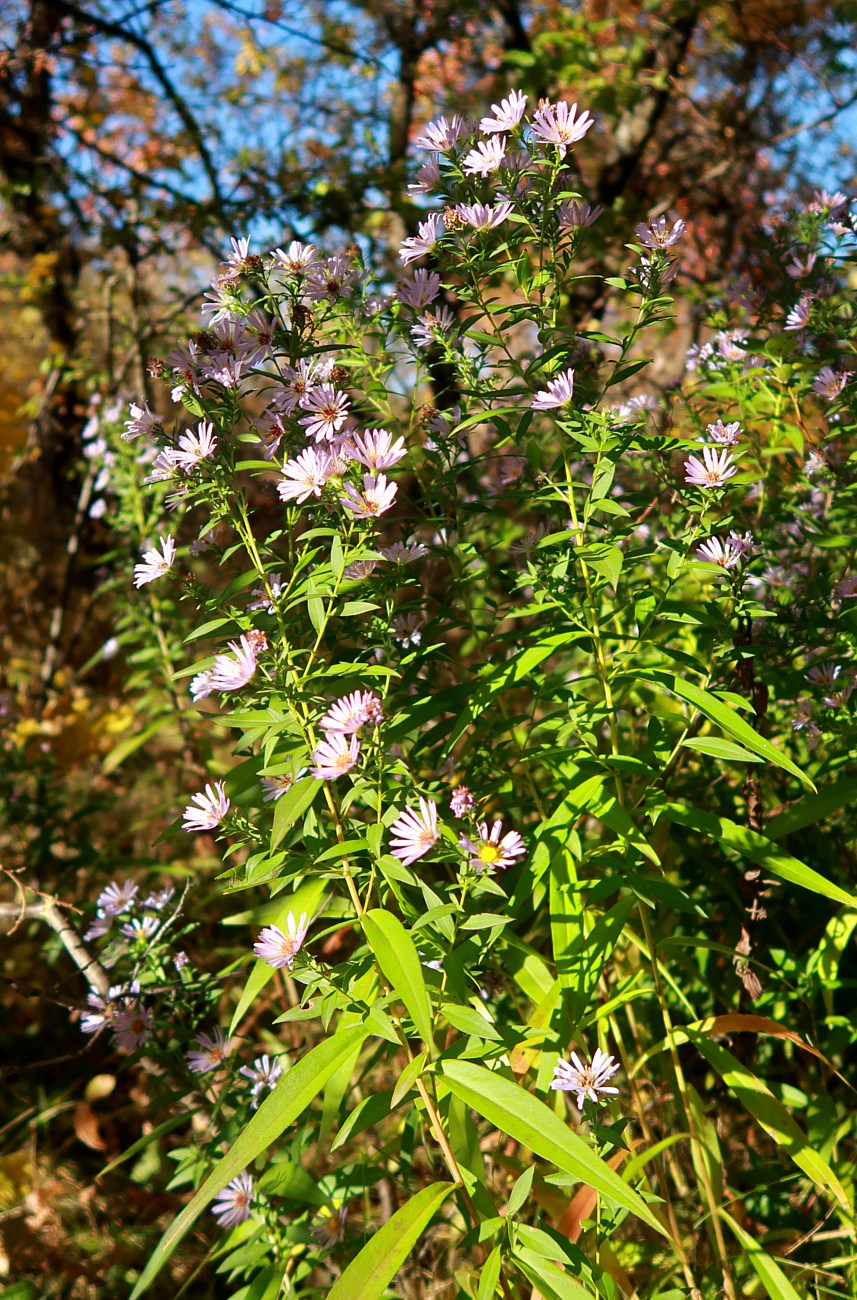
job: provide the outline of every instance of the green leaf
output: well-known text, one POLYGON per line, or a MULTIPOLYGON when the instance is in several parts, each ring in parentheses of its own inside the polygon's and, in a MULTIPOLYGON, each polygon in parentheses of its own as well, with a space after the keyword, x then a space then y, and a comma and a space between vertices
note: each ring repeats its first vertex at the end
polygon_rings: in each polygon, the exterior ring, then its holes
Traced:
POLYGON ((710 755, 726 761, 761 763, 765 759, 722 737, 705 737, 703 738, 685 738, 681 743, 682 747, 710 755))
POLYGON ((772 1257, 763 1250, 756 1239, 745 1231, 725 1210, 719 1209, 720 1216, 728 1225, 744 1250, 771 1300, 801 1300, 799 1294, 794 1288, 785 1274, 772 1257))
POLYGON ((350 1138, 379 1123, 391 1113, 392 1092, 388 1091, 371 1094, 361 1101, 344 1121, 330 1147, 332 1153, 350 1138))
POLYGON ((591 1300, 593 1292, 585 1288, 568 1273, 564 1272, 551 1262, 541 1257, 534 1251, 520 1245, 514 1252, 515 1262, 527 1278, 537 1289, 543 1300, 591 1300))
POLYGON ((397 917, 382 909, 374 909, 363 916, 363 929, 371 949, 385 977, 410 1014, 417 1032, 430 1050, 434 1047, 432 1028, 432 1009, 417 950, 410 935, 397 917))
POLYGON ((730 737, 749 750, 793 775, 805 786, 814 791, 814 785, 797 766, 759 733, 732 708, 716 695, 680 677, 652 670, 640 670, 637 675, 660 685, 665 689, 685 700, 716 724, 730 737))
POLYGON ((816 1188, 831 1194, 850 1215, 852 1211, 845 1189, 822 1155, 813 1147, 799 1125, 763 1082, 739 1061, 721 1044, 714 1041, 707 1035, 686 1027, 678 1032, 686 1035, 756 1121, 789 1156, 814 1184, 816 1188))
POLYGON ((392 1094, 391 1107, 395 1108, 410 1091, 424 1070, 427 1060, 427 1054, 423 1051, 407 1064, 400 1074, 392 1094))
POLYGON ((277 802, 275 808, 270 849, 274 851, 292 825, 296 822, 311 805, 323 782, 310 776, 296 782, 277 802))
POLYGON ((852 908, 857 906, 857 898, 824 877, 763 836, 726 818, 676 802, 667 804, 661 816, 686 826, 732 849, 777 877, 852 908))
POLYGON ((441 1011, 448 1023, 463 1034, 497 1042, 502 1041, 501 1036, 495 1027, 486 1017, 473 1007, 450 1003, 446 1003, 441 1007, 441 1011))
POLYGON ((853 803, 857 798, 857 778, 851 777, 842 779, 814 794, 805 796, 785 810, 770 819, 765 826, 765 832, 770 839, 777 840, 826 818, 829 814, 853 803))
POLYGON ((502 1266, 502 1255, 500 1246, 496 1246, 491 1253, 483 1266, 476 1295, 476 1300, 492 1300, 496 1293, 502 1266))
POLYGON ((432 1218, 455 1186, 451 1183, 434 1183, 419 1192, 390 1218, 366 1244, 341 1275, 328 1294, 328 1300, 381 1300, 394 1277, 414 1247, 432 1218))
POLYGON ((368 1030, 361 1025, 338 1031, 309 1052, 285 1075, 263 1102, 225 1155, 220 1160, 185 1208, 170 1225, 148 1261, 129 1299, 136 1300, 143 1295, 199 1215, 228 1183, 245 1169, 263 1152, 304 1112, 342 1063, 367 1036, 368 1030))
POLYGON ((470 1062, 451 1060, 441 1063, 442 1077, 450 1091, 499 1129, 538 1155, 551 1162, 633 1213, 665 1236, 669 1234, 640 1196, 543 1102, 518 1085, 500 1074, 470 1062))
POLYGON ((509 1198, 507 1212, 508 1216, 514 1216, 523 1207, 530 1194, 536 1165, 531 1165, 516 1181, 509 1198))

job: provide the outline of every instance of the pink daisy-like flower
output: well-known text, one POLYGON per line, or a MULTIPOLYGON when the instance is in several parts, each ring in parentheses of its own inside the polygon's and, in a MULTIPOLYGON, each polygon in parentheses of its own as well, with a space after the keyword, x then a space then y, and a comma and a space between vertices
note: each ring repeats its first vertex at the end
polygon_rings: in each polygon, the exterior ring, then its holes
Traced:
POLYGON ((355 734, 349 738, 335 733, 330 739, 320 742, 310 758, 315 765, 311 770, 313 777, 320 780, 333 780, 351 770, 359 760, 360 746, 355 734))
POLYGON ((196 1035, 194 1040, 198 1045, 198 1049, 191 1049, 186 1054, 187 1067, 194 1073, 208 1073, 221 1067, 232 1051, 233 1045, 232 1040, 226 1037, 221 1028, 214 1028, 213 1036, 203 1033, 196 1035))
POLYGON ((132 1002, 114 1014, 112 1022, 116 1045, 122 1051, 130 1052, 143 1045, 152 1035, 152 1009, 137 1002, 132 1002))
POLYGON ((87 996, 87 1001, 92 1010, 84 1013, 80 1022, 81 1031, 88 1034, 96 1032, 106 1025, 112 1023, 117 1013, 131 1005, 136 1005, 136 995, 140 990, 139 982, 135 980, 129 986, 121 985, 110 986, 106 997, 92 990, 87 996))
POLYGON ((135 901, 139 888, 137 884, 127 879, 121 886, 112 881, 100 894, 97 900, 98 916, 104 916, 115 917, 128 909, 135 901))
POLYGON ((417 173, 415 181, 408 184, 407 188, 410 194, 425 194, 430 193, 439 188, 441 180, 441 171, 437 158, 433 158, 421 166, 417 173))
POLYGON ((478 230, 486 230, 493 229, 507 219, 513 208, 513 204, 507 201, 498 203, 494 206, 478 203, 472 205, 458 204, 455 208, 456 213, 470 226, 478 230))
POLYGON ((655 249, 668 249, 677 243, 684 233, 686 228, 683 220, 679 219, 671 226, 663 215, 654 220, 637 225, 635 230, 638 240, 646 246, 655 249))
POLYGON ((357 518, 369 519, 378 517, 393 506, 397 492, 397 484, 388 481, 384 474, 372 475, 364 473, 363 480, 364 487, 362 494, 350 482, 344 485, 346 496, 340 497, 341 504, 357 518))
POLYGON ((343 428, 349 417, 349 400, 346 394, 336 390, 332 384, 322 383, 305 393, 299 404, 308 413, 297 421, 303 427, 307 438, 314 438, 316 442, 333 441, 343 428))
POLYGON ((199 422, 196 433, 188 431, 179 438, 179 449, 174 455, 175 462, 187 473, 191 472, 202 460, 212 456, 217 446, 217 440, 213 433, 213 427, 211 423, 199 422))
POLYGON ((306 449, 295 458, 288 460, 283 467, 284 478, 277 485, 278 494, 284 502, 293 500, 300 505, 311 496, 320 497, 330 473, 331 461, 329 454, 312 447, 306 449))
POLYGON ((475 806, 475 800, 473 795, 467 787, 462 785, 458 787, 454 790, 450 799, 450 809, 454 817, 458 819, 462 818, 474 810, 475 806))
POLYGON ((810 310, 812 299, 812 295, 804 295, 788 314, 784 326, 785 330, 794 331, 800 331, 808 326, 810 319, 810 310))
POLYGON ((726 450, 719 451, 715 448, 706 446, 703 450, 703 461, 692 455, 684 463, 687 484, 708 489, 722 487, 737 471, 737 467, 733 462, 731 454, 726 450))
POLYGON ((314 387, 318 377, 318 367, 315 359, 302 358, 296 367, 282 366, 282 387, 277 390, 274 405, 286 414, 292 414, 307 394, 314 387))
POLYGON ((295 778, 289 773, 262 779, 261 786, 263 793, 263 802, 276 802, 292 788, 295 778))
POLYGON ((182 827, 187 831, 201 832, 214 829, 224 820, 230 808, 230 801, 225 795, 225 782, 219 781, 212 784, 206 784, 204 791, 192 795, 192 801, 185 807, 182 827))
POLYGON ((428 550, 422 543, 414 542, 405 543, 398 541, 389 546, 380 548, 379 553, 384 559, 397 564, 409 563, 421 558, 428 554, 428 550))
POLYGON ((207 673, 209 690, 226 692, 239 690, 250 681, 255 674, 257 663, 255 646, 249 635, 243 634, 238 642, 230 641, 227 646, 234 652, 234 657, 226 654, 218 654, 215 658, 214 663, 207 673))
POLYGON ((417 344, 421 346, 428 346, 432 343, 449 336, 455 324, 455 317, 449 307, 444 306, 432 312, 425 312, 418 318, 418 322, 412 327, 411 334, 417 344))
POLYGON ((279 926, 273 925, 263 928, 254 944, 254 953, 256 958, 279 970, 284 967, 290 969, 305 940, 308 930, 308 915, 302 912, 298 918, 290 911, 286 918, 286 933, 279 926))
POLYGON ((706 425, 706 430, 712 442, 721 446, 738 446, 742 429, 741 423, 736 421, 724 425, 723 421, 719 419, 715 422, 706 425))
POLYGON ((273 1060, 265 1054, 254 1060, 252 1066, 242 1066, 238 1073, 251 1081, 251 1093, 253 1109, 257 1109, 263 1093, 266 1089, 272 1091, 283 1074, 283 1066, 275 1059, 273 1060))
POLYGON ((582 1111, 586 1098, 597 1104, 602 1103, 609 1096, 619 1094, 619 1088, 607 1086, 608 1082, 620 1069, 619 1063, 610 1055, 598 1048, 590 1064, 585 1065, 575 1052, 571 1052, 571 1063, 560 1059, 557 1063, 554 1077, 550 1085, 551 1089, 577 1093, 577 1108, 582 1111))
POLYGON ((531 404, 533 410, 549 410, 559 408, 570 404, 573 398, 574 384, 574 369, 568 369, 553 380, 548 381, 548 388, 537 393, 531 404))
POLYGON ((740 563, 743 556, 743 551, 733 545, 728 538, 725 542, 717 537, 712 537, 697 548, 697 558, 706 562, 715 564, 724 569, 728 570, 740 563))
POLYGON ((147 943, 157 932, 161 924, 154 916, 145 916, 141 918, 135 918, 121 927, 121 934, 126 938, 134 942, 140 942, 147 943))
POLYGON ((806 676, 806 680, 816 686, 827 688, 833 685, 842 672, 841 666, 831 661, 827 661, 810 669, 806 676))
POLYGON ((440 239, 444 232, 444 223, 441 215, 434 213, 429 215, 425 222, 420 222, 418 226, 418 234, 405 239, 399 249, 400 260, 406 265, 428 253, 440 239))
POLYGON ((357 734, 365 724, 378 725, 383 721, 383 712, 381 700, 374 691, 356 691, 351 694, 341 698, 332 705, 318 724, 321 730, 330 733, 345 735, 357 734))
POLYGON ((125 430, 122 436, 124 440, 129 441, 134 439, 141 435, 149 436, 155 428, 159 427, 161 422, 158 416, 150 410, 147 401, 143 399, 142 406, 133 402, 129 404, 130 418, 125 421, 125 430))
POLYGON ((558 148, 560 157, 564 159, 568 147, 582 139, 595 122, 586 110, 577 117, 577 104, 570 105, 565 101, 559 101, 556 105, 548 104, 538 109, 533 115, 532 132, 538 141, 545 144, 553 144, 558 148))
POLYGON ((189 690, 192 697, 195 702, 208 697, 213 692, 214 688, 211 682, 211 669, 204 670, 193 677, 190 683, 189 690))
POLYGON ((321 262, 315 263, 309 270, 306 281, 306 291, 311 301, 335 300, 354 286, 358 279, 358 272, 348 260, 341 255, 335 255, 321 262))
POLYGON ((465 129, 465 123, 459 115, 454 114, 449 121, 443 116, 436 120, 428 123, 414 140, 416 147, 436 153, 444 153, 450 151, 455 145, 465 129))
POLYGON ((591 226, 604 211, 601 205, 592 206, 588 203, 581 200, 573 200, 560 205, 558 216, 560 228, 564 230, 581 228, 591 226))
POLYGON ((813 390, 819 395, 832 401, 841 393, 849 378, 848 372, 835 372, 831 367, 824 367, 818 374, 812 385, 813 390))
POLYGON ((437 807, 436 802, 419 797, 419 813, 408 807, 390 827, 391 843, 391 853, 407 866, 419 859, 429 852, 439 838, 437 819, 437 807))
POLYGON ((513 130, 520 122, 527 104, 527 95, 519 90, 512 90, 507 98, 502 98, 500 104, 492 104, 493 118, 489 116, 483 117, 479 124, 479 130, 488 133, 508 131, 513 130))
POLYGON ((134 566, 133 584, 137 589, 171 572, 176 553, 176 546, 172 537, 168 536, 160 540, 161 554, 155 549, 143 552, 143 561, 134 566))
POLYGON ((415 273, 413 280, 399 282, 396 287, 397 296, 402 303, 414 310, 421 310, 432 303, 436 298, 440 290, 441 278, 437 272, 427 270, 419 267, 415 273))
POLYGON ((245 1222, 250 1217, 254 1191, 253 1178, 244 1170, 213 1198, 212 1212, 217 1219, 219 1226, 223 1228, 231 1228, 245 1222))
POLYGON ((466 175, 472 175, 477 174, 485 177, 498 169, 505 159, 506 141, 505 137, 493 136, 487 140, 479 142, 477 146, 466 154, 462 161, 463 170, 466 175))
POLYGON ((304 244, 298 241, 292 241, 285 252, 282 248, 275 249, 271 255, 272 265, 290 275, 297 275, 303 273, 316 262, 318 256, 316 248, 311 244, 304 244))
POLYGON ((479 841, 475 841, 463 835, 459 839, 459 846, 468 853, 470 864, 478 873, 484 870, 503 870, 514 864, 515 858, 522 856, 526 851, 522 837, 515 831, 509 831, 501 838, 502 822, 498 818, 489 830, 487 822, 478 824, 479 841))
POLYGON ((353 438, 354 459, 374 471, 389 469, 403 459, 408 454, 402 436, 394 441, 393 437, 386 429, 373 429, 362 434, 355 434, 353 438))

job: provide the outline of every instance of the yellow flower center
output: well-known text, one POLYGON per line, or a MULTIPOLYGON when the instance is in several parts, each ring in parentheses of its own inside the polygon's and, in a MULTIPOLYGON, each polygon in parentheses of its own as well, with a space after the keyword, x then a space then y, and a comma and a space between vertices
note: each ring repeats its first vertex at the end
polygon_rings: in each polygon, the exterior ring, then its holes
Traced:
POLYGON ((480 846, 478 855, 481 861, 487 865, 491 865, 495 863, 501 855, 498 847, 492 843, 485 842, 480 846))

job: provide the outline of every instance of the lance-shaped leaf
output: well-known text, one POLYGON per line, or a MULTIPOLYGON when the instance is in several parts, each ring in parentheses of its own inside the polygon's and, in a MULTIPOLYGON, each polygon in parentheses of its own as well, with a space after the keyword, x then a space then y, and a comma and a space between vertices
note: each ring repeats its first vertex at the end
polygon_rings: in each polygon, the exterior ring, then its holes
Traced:
POLYGON ((739 853, 774 876, 850 907, 857 907, 857 898, 799 860, 771 840, 727 818, 676 802, 667 805, 662 815, 710 838, 739 853))
POLYGON ((380 1300, 401 1266, 407 1258, 432 1218, 455 1186, 451 1183, 434 1183, 419 1192, 390 1218, 370 1239, 341 1275, 328 1294, 328 1300, 380 1300))
POLYGON ((686 1029, 687 1036, 757 1122, 789 1156, 818 1189, 832 1195, 850 1216, 853 1212, 845 1188, 822 1155, 811 1145, 806 1135, 794 1119, 763 1082, 740 1062, 724 1047, 698 1031, 686 1029))
POLYGON ((363 926, 367 940, 382 972, 394 992, 404 1004, 418 1033, 429 1049, 433 1049, 432 1009, 417 950, 411 937, 400 920, 391 913, 381 909, 374 909, 363 916, 363 926))
POLYGON ((669 1234, 650 1208, 635 1191, 543 1102, 515 1083, 484 1067, 460 1060, 451 1060, 441 1063, 442 1077, 449 1090, 500 1130, 540 1156, 556 1165, 636 1215, 665 1236, 669 1234))
POLYGON ((246 1168, 298 1118, 323 1088, 327 1081, 367 1035, 367 1029, 361 1025, 338 1031, 307 1054, 279 1081, 225 1155, 218 1163, 184 1209, 165 1232, 134 1288, 130 1300, 135 1300, 144 1293, 198 1216, 227 1184, 246 1168))
POLYGON ((757 1240, 742 1229, 738 1223, 723 1209, 718 1212, 728 1225, 743 1248, 771 1300, 800 1300, 800 1296, 783 1271, 771 1256, 761 1248, 757 1240))

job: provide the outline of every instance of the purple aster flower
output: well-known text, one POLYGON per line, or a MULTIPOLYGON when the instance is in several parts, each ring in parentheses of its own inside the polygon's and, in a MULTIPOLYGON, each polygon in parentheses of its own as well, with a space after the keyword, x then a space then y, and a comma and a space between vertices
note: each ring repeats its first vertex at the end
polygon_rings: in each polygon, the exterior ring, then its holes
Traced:
POLYGON ((515 858, 522 856, 526 851, 522 837, 515 831, 510 831, 501 837, 502 821, 497 818, 489 830, 487 822, 479 824, 477 831, 479 837, 477 841, 463 835, 459 839, 459 846, 468 853, 470 865, 478 872, 485 870, 503 870, 514 864, 515 858))
POLYGON ((550 1085, 551 1089, 577 1093, 577 1108, 582 1111, 586 1098, 597 1104, 605 1100, 609 1095, 618 1095, 619 1089, 606 1084, 618 1071, 621 1065, 611 1056, 598 1048, 590 1064, 584 1065, 576 1053, 571 1052, 571 1064, 563 1060, 558 1061, 553 1079, 550 1085))
POLYGON ((423 309, 435 300, 440 290, 441 278, 437 272, 431 272, 419 267, 411 281, 400 281, 396 287, 397 296, 402 303, 411 308, 418 311, 423 309))
POLYGON ((341 504, 356 518, 369 519, 378 517, 393 506, 397 492, 397 484, 388 481, 382 472, 376 476, 364 473, 363 480, 364 487, 362 494, 350 482, 343 485, 346 496, 340 497, 341 504))
POLYGON ((548 388, 537 393, 531 404, 533 410, 549 410, 559 408, 570 404, 573 398, 574 384, 574 369, 568 369, 553 380, 548 381, 548 388))
POLYGON ((226 692, 239 690, 251 680, 256 670, 256 651, 253 640, 245 634, 240 637, 238 642, 232 641, 227 644, 233 652, 235 657, 225 654, 218 654, 215 658, 213 666, 207 671, 207 680, 208 690, 226 692))
POLYGON ((558 148, 561 159, 565 157, 568 147, 582 139, 595 122, 586 110, 577 117, 577 103, 569 106, 567 102, 561 100, 554 105, 547 103, 537 109, 533 116, 532 129, 533 136, 541 143, 554 145, 558 148))
POLYGON ((725 425, 719 418, 716 422, 710 423, 706 426, 708 434, 712 442, 721 446, 738 446, 742 429, 740 422, 732 422, 725 425))
POLYGON ((465 129, 464 120, 456 113, 448 122, 445 115, 436 120, 428 123, 421 133, 413 140, 416 147, 436 153, 444 153, 450 151, 455 145, 465 129))
POLYGON ((215 1027, 213 1036, 203 1033, 196 1035, 194 1040, 198 1045, 198 1049, 191 1049, 186 1054, 186 1060, 189 1068, 192 1072, 201 1074, 211 1072, 221 1067, 232 1051, 233 1045, 232 1040, 226 1037, 221 1028, 215 1027))
POLYGON ((170 572, 174 563, 176 552, 176 546, 172 537, 168 536, 160 540, 161 554, 155 549, 144 551, 142 561, 134 566, 133 585, 138 588, 154 581, 170 572))
POLYGON ((242 1066, 238 1073, 251 1081, 251 1093, 253 1109, 257 1108, 265 1089, 273 1090, 283 1073, 283 1066, 275 1059, 273 1060, 266 1053, 252 1062, 252 1066, 242 1066))
POLYGON ((712 537, 697 548, 697 555, 700 560, 717 565, 727 570, 733 568, 742 561, 743 551, 733 545, 729 539, 724 542, 720 538, 712 537))
POLYGON ((149 1007, 137 1002, 131 1002, 113 1015, 112 1022, 116 1045, 122 1051, 130 1052, 143 1045, 152 1035, 152 1013, 149 1007))
POLYGON ((285 968, 291 970, 293 963, 305 940, 308 930, 308 915, 302 912, 297 920, 293 912, 289 911, 286 918, 286 933, 279 926, 273 925, 263 928, 254 944, 254 953, 257 958, 278 969, 285 968))
POLYGON ((319 723, 320 729, 326 732, 347 735, 357 734, 366 724, 379 725, 383 720, 383 712, 381 700, 374 691, 355 691, 333 703, 319 723))
POLYGON ((213 1198, 212 1211, 221 1228, 231 1228, 244 1222, 250 1217, 254 1191, 253 1178, 244 1170, 213 1198))
POLYGON ((708 489, 722 487, 737 471, 737 467, 733 462, 731 454, 726 450, 719 451, 713 447, 704 447, 702 461, 691 455, 684 464, 686 475, 685 482, 690 485, 697 486, 708 489))
POLYGON ((313 777, 320 780, 333 780, 351 770, 359 760, 360 746, 355 734, 349 738, 335 733, 331 738, 320 742, 311 756, 311 761, 316 765, 311 769, 313 777))
POLYGON ((179 438, 179 450, 174 453, 174 462, 187 473, 191 472, 202 460, 212 456, 217 446, 217 440, 213 433, 213 427, 211 423, 199 422, 196 434, 188 431, 179 438))
POLYGON ((300 407, 309 413, 299 419, 299 424, 303 427, 308 438, 314 438, 316 442, 332 441, 339 435, 349 418, 349 400, 346 394, 336 390, 332 384, 323 383, 307 391, 301 400, 300 407))
POLYGON ((192 801, 185 807, 182 825, 184 830, 199 832, 215 829, 225 819, 230 807, 230 801, 225 795, 225 782, 219 781, 212 784, 206 784, 204 791, 192 795, 192 801))
POLYGON ((479 142, 477 146, 466 154, 462 161, 463 170, 466 175, 478 174, 484 177, 497 170, 505 159, 506 142, 505 137, 493 136, 487 140, 479 142))
POLYGON ((513 209, 513 204, 507 201, 498 203, 494 206, 478 203, 472 205, 458 204, 455 208, 456 213, 470 226, 478 230, 491 230, 506 220, 513 209))
POLYGON ((429 215, 425 222, 420 222, 418 226, 418 234, 405 239, 399 249, 400 260, 406 265, 428 253, 434 246, 444 233, 443 219, 441 215, 434 213, 429 215))
POLYGON ((391 853, 407 866, 424 856, 434 845, 439 837, 437 818, 437 807, 436 802, 419 797, 419 813, 407 807, 390 827, 391 843, 391 853))
POLYGON ((479 124, 479 129, 486 133, 509 131, 513 130, 520 122, 527 104, 527 95, 519 90, 512 90, 507 98, 502 98, 500 104, 492 104, 493 118, 489 116, 483 117, 479 124))
POLYGON ((404 439, 400 437, 394 440, 392 435, 385 429, 367 430, 363 435, 355 434, 353 440, 355 460, 374 471, 390 469, 407 455, 404 439))

